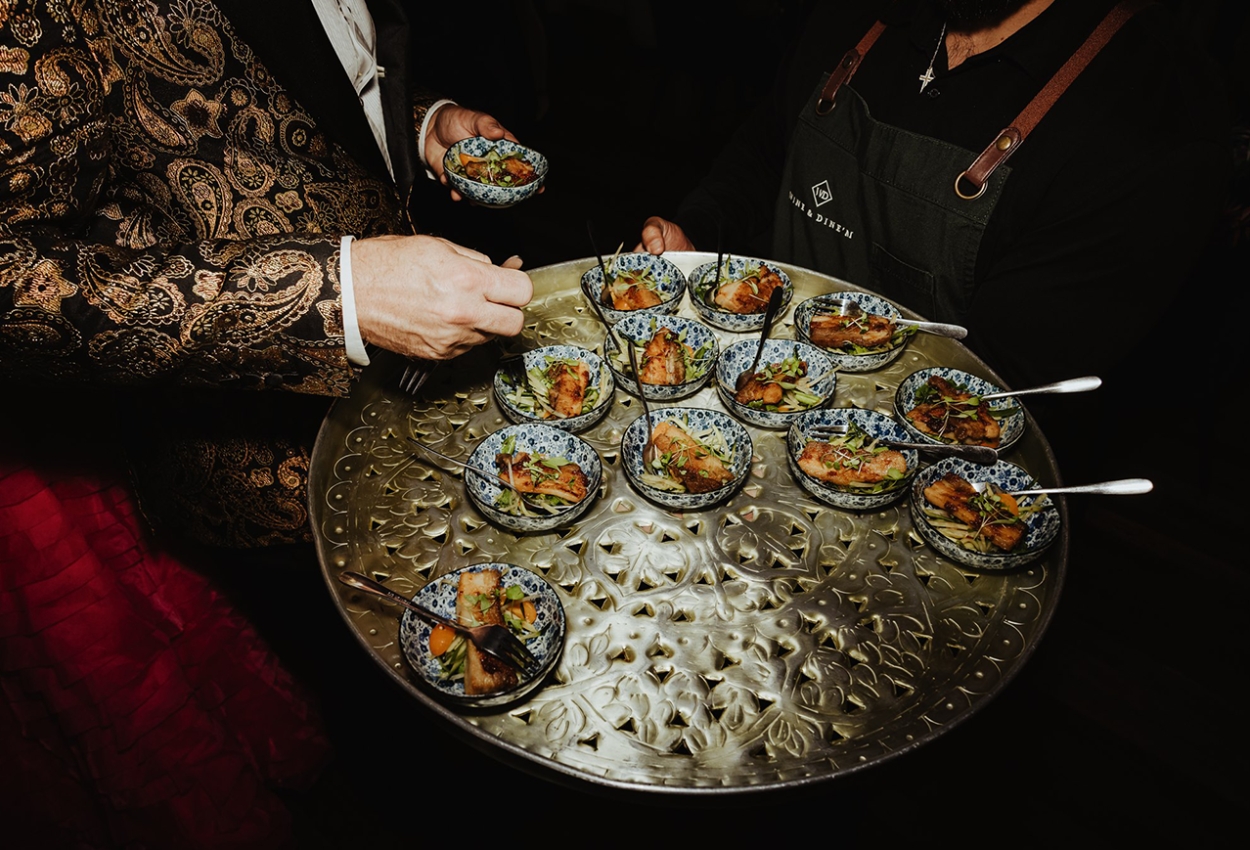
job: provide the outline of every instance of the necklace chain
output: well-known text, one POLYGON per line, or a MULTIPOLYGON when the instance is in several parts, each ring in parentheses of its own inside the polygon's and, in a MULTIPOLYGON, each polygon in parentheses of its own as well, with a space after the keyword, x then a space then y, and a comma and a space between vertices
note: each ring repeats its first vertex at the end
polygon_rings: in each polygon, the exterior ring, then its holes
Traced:
POLYGON ((943 44, 947 28, 947 24, 944 22, 932 57, 925 72, 918 77, 920 84, 920 93, 923 93, 928 85, 935 79, 934 72, 934 64, 943 44))

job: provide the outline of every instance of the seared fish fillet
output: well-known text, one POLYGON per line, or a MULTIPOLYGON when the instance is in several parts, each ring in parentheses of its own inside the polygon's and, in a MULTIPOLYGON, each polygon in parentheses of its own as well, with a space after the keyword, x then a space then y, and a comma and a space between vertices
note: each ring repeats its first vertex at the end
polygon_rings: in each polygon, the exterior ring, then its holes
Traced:
POLYGON ((733 473, 707 448, 701 445, 679 426, 671 422, 662 422, 654 428, 652 436, 656 445, 663 454, 669 455, 668 472, 685 486, 689 493, 705 493, 724 487, 733 480, 733 473))
POLYGON ((986 538, 996 547, 1005 551, 1013 550, 1025 536, 1027 525, 1018 519, 1019 508, 1014 498, 1005 492, 998 495, 1001 501, 994 512, 987 514, 970 502, 978 493, 965 479, 953 473, 948 473, 924 490, 925 500, 976 530, 977 534, 986 538))
POLYGON ((763 313, 774 289, 784 283, 778 274, 765 268, 760 275, 752 275, 741 280, 727 282, 718 288, 713 297, 715 304, 723 310, 734 313, 745 314, 763 313))
POLYGON ((850 343, 867 348, 873 348, 887 344, 891 339, 895 330, 895 323, 885 317, 873 314, 866 314, 856 317, 831 314, 817 314, 812 317, 809 324, 809 335, 813 344, 827 348, 839 348, 850 343))
POLYGON ((662 301, 659 295, 642 283, 634 283, 618 280, 604 287, 604 302, 609 304, 614 309, 621 311, 630 311, 659 305, 662 301))
POLYGON ((969 445, 998 447, 1001 435, 1001 428, 998 422, 992 417, 988 403, 983 402, 975 407, 965 401, 973 397, 971 393, 959 391, 941 376, 933 375, 926 382, 947 400, 920 404, 905 414, 918 430, 943 440, 969 445))
POLYGON ((678 335, 667 328, 660 328, 645 347, 640 367, 642 383, 657 385, 676 385, 684 382, 686 373, 685 356, 692 350, 678 340, 678 335))
POLYGON ((762 381, 756 376, 750 379, 744 387, 736 392, 735 398, 738 403, 745 405, 758 401, 766 405, 772 405, 779 404, 782 400, 784 391, 779 383, 762 381))
POLYGON ((583 363, 573 365, 562 363, 555 363, 547 373, 551 384, 548 398, 548 402, 560 416, 566 418, 581 415, 590 378, 589 368, 583 363))
POLYGON ((854 484, 877 484, 886 480, 891 470, 896 470, 900 473, 906 472, 906 461, 901 452, 893 449, 874 453, 818 441, 809 441, 798 459, 799 468, 815 479, 840 486, 850 486, 854 484))
MULTIPOLYGON (((466 626, 493 624, 506 627, 503 617, 499 599, 500 573, 495 570, 484 570, 479 572, 463 572, 459 579, 456 608, 456 619, 466 626), (480 603, 484 595, 492 601, 484 611, 480 603)), ((466 694, 473 695, 487 694, 514 686, 518 681, 516 671, 496 658, 480 652, 472 641, 468 641, 464 684, 466 694)))
POLYGON ((556 496, 572 503, 579 502, 587 496, 587 481, 585 475, 576 463, 568 463, 554 468, 538 459, 533 463, 528 452, 518 452, 510 455, 497 453, 496 462, 500 477, 523 492, 556 496))

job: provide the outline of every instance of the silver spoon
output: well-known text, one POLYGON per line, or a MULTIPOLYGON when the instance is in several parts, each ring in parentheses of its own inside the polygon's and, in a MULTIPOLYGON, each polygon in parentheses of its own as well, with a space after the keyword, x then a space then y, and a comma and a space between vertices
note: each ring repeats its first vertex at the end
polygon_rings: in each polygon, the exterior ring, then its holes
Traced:
POLYGON ((774 320, 783 300, 783 287, 778 286, 773 289, 765 312, 761 335, 755 357, 749 369, 743 371, 738 377, 735 384, 735 392, 741 392, 755 375, 774 320))
MULTIPOLYGON (((962 339, 967 336, 967 329, 959 325, 915 320, 900 317, 890 319, 896 326, 916 328, 918 331, 949 338, 962 339)), ((852 318, 864 315, 862 307, 852 299, 832 299, 823 301, 815 308, 815 312, 837 315, 844 315, 852 318)))
POLYGON ((643 452, 644 469, 650 469, 654 461, 658 460, 662 454, 655 444, 653 435, 654 429, 652 421, 650 407, 645 395, 645 391, 638 365, 634 345, 626 345, 632 370, 639 389, 639 397, 642 403, 648 431, 648 437, 643 452))
POLYGON ((1094 376, 1078 377, 1035 387, 1012 391, 1000 391, 979 396, 980 401, 1034 394, 1057 393, 1072 393, 1089 391, 1100 387, 1102 383, 1101 378, 1094 376))
POLYGON ((539 499, 536 494, 526 492, 521 490, 504 478, 496 473, 492 473, 459 459, 446 455, 411 437, 406 438, 424 451, 435 456, 460 466, 467 471, 471 472, 488 481, 516 492, 525 503, 533 507, 538 508, 550 514, 555 514, 570 510, 576 505, 572 504, 559 506, 550 505, 539 499))
MULTIPOLYGON (((1051 494, 1076 494, 1080 493, 1091 494, 1124 495, 1149 493, 1153 488, 1153 483, 1148 479, 1130 478, 1077 486, 1042 488, 1018 491, 1004 491, 999 488, 995 489, 1013 496, 1021 496, 1051 494)), ((992 486, 989 482, 969 482, 978 493, 984 493, 992 486)))
MULTIPOLYGON (((992 465, 998 461, 998 451, 991 447, 956 444, 937 444, 896 441, 876 436, 875 443, 893 448, 916 450, 940 457, 955 457, 982 465, 992 465)), ((849 433, 849 429, 845 424, 813 425, 805 436, 814 439, 824 441, 831 437, 844 436, 849 433)))

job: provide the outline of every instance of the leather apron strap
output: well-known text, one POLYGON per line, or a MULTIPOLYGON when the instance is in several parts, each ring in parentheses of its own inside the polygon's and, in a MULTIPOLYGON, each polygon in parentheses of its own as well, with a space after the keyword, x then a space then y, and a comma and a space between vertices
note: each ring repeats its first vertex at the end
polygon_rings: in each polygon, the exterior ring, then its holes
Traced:
POLYGON ((985 190, 989 176, 1014 153, 1058 99, 1123 25, 1140 10, 1150 4, 1151 0, 1123 0, 1113 8, 1077 50, 1019 114, 981 153, 972 164, 956 178, 954 185, 956 195, 967 200, 978 198, 985 190))
POLYGON ((843 84, 848 83, 866 55, 881 34, 887 26, 878 19, 857 45, 846 53, 835 69, 830 75, 816 103, 816 113, 823 116, 829 113, 835 105, 837 92, 843 84))

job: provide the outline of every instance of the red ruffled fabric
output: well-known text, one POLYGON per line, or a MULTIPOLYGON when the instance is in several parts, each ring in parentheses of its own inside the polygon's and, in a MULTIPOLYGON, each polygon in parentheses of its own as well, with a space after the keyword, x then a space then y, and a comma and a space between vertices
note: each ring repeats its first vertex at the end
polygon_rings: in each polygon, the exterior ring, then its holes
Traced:
POLYGON ((331 751, 315 711, 255 632, 203 576, 147 543, 135 502, 124 484, 103 478, 53 475, 0 456, 0 799, 6 815, 0 834, 10 846, 71 847, 278 847, 290 840, 290 816, 273 788, 308 786, 327 761, 331 751))

